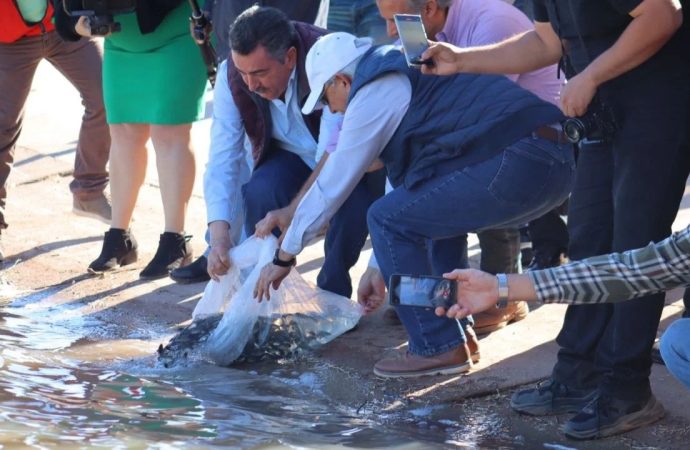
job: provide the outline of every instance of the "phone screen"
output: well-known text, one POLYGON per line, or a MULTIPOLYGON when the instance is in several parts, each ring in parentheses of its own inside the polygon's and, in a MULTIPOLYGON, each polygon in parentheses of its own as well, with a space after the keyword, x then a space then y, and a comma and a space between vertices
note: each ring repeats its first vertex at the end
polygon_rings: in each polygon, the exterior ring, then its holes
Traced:
POLYGON ((389 283, 391 292, 390 303, 399 305, 435 308, 439 306, 443 307, 447 309, 455 302, 455 282, 444 278, 427 276, 419 277, 415 277, 407 275, 392 275, 389 283))
POLYGON ((424 27, 420 15, 395 14, 394 18, 400 39, 404 48, 408 65, 417 67, 423 64, 427 64, 427 61, 422 61, 421 56, 428 47, 428 43, 424 27))

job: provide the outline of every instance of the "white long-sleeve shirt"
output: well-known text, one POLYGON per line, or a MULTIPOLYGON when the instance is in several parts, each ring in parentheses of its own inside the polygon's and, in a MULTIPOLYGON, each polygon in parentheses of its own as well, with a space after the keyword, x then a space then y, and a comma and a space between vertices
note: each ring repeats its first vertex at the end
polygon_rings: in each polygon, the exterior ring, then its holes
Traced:
MULTIPOLYGON (((232 96, 227 76, 227 62, 223 61, 219 67, 214 91, 213 110, 209 156, 204 175, 204 194, 206 203, 208 223, 220 220, 224 221, 234 227, 242 207, 241 186, 249 180, 253 164, 251 156, 244 145, 245 137, 245 128, 239 111, 232 96)), ((297 74, 293 69, 285 95, 285 101, 278 99, 269 102, 272 126, 272 137, 280 147, 299 156, 312 170, 323 153, 328 138, 337 125, 340 117, 325 110, 322 115, 319 133, 319 143, 314 139, 302 117, 297 92, 297 74)))
POLYGON ((407 112, 411 98, 411 86, 407 76, 399 73, 391 73, 375 80, 360 88, 347 106, 336 149, 331 153, 315 182, 302 199, 296 211, 291 224, 287 231, 281 247, 285 252, 296 255, 311 241, 336 212, 348 197, 374 160, 379 156, 388 143, 407 112))

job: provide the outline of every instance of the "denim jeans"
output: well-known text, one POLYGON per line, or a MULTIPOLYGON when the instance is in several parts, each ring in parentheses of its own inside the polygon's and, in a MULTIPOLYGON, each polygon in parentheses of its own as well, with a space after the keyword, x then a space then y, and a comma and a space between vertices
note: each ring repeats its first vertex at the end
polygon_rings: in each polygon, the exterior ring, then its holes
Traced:
POLYGON ((327 28, 331 31, 340 31, 347 32, 362 37, 371 37, 377 45, 390 43, 391 39, 387 35, 386 23, 379 13, 375 0, 330 0, 327 21, 327 28))
MULTIPOLYGON (((366 211, 375 199, 370 190, 365 176, 355 188, 349 197, 330 221, 325 240, 325 259, 317 279, 317 285, 321 288, 349 298, 352 293, 352 285, 349 270, 357 261, 367 236, 366 211)), ((284 150, 276 150, 252 173, 250 180, 242 188, 244 199, 245 223, 245 232, 248 237, 254 233, 256 223, 262 219, 269 211, 287 206, 291 202, 311 173, 311 169, 296 155, 284 150)), ((274 234, 279 237, 279 230, 275 229, 274 234)))
POLYGON ((690 390, 690 319, 684 318, 674 321, 661 337, 660 348, 663 360, 669 371, 690 390))
MULTIPOLYGON (((433 178, 412 189, 400 186, 373 204, 369 210, 368 221, 374 252, 385 280, 392 274, 430 274, 439 275, 455 268, 458 260, 457 249, 457 236, 490 228, 515 227, 543 214, 563 201, 569 193, 574 172, 574 160, 570 147, 561 147, 542 139, 529 137, 516 142, 494 157, 475 165, 433 178), (442 258, 437 258, 435 251, 447 249, 442 258), (427 243, 434 240, 434 249, 428 252, 427 243)), ((410 352, 427 356, 441 353, 455 348, 466 339, 457 321, 437 317, 431 309, 412 307, 397 307, 398 314, 408 333, 410 352)))

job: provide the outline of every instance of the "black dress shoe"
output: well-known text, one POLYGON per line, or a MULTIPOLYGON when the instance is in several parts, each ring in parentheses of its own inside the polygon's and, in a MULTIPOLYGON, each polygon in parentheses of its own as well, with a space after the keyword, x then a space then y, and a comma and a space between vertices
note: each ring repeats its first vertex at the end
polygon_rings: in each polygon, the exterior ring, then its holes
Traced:
POLYGON ((158 249, 154 257, 144 269, 140 273, 140 279, 156 279, 168 276, 171 271, 187 264, 192 260, 192 249, 188 242, 192 237, 183 233, 165 232, 160 236, 158 249))
POLYGON ((207 271, 207 258, 202 255, 192 263, 188 265, 171 271, 170 276, 175 282, 182 284, 188 284, 202 282, 206 282, 210 280, 210 277, 207 271))

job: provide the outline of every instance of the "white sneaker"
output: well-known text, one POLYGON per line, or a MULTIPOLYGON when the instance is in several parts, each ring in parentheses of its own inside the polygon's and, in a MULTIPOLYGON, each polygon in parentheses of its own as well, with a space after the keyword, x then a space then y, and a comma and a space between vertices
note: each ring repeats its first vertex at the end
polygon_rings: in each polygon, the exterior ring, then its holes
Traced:
POLYGON ((80 200, 74 197, 73 202, 73 213, 80 216, 87 217, 99 220, 104 223, 110 225, 112 216, 110 201, 105 195, 101 194, 101 196, 87 200, 80 200))

